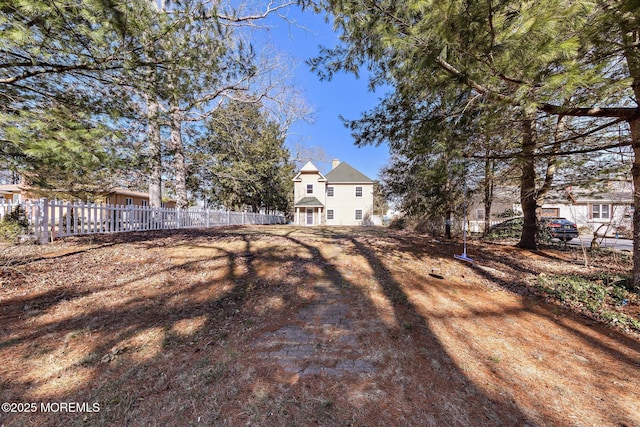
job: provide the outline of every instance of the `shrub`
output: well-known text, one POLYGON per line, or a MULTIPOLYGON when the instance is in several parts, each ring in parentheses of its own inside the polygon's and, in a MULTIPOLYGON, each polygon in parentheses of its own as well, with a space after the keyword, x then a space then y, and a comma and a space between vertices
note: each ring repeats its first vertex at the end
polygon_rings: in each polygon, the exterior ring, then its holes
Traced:
POLYGON ((21 237, 27 232, 29 224, 25 214, 24 209, 21 205, 17 205, 13 211, 3 217, 0 223, 0 240, 13 243, 18 243, 21 237))
POLYGON ((588 275, 587 276, 567 275, 539 276, 538 287, 544 291, 547 295, 556 299, 571 307, 583 310, 608 323, 615 324, 640 331, 640 320, 635 318, 632 313, 625 313, 627 306, 637 304, 637 296, 630 291, 630 278, 614 275, 604 274, 588 275))
POLYGON ((406 219, 403 217, 394 217, 389 224, 389 228, 398 230, 402 230, 406 228, 406 219))
POLYGON ((495 218, 504 219, 506 219, 518 216, 523 214, 513 209, 508 209, 500 213, 494 215, 495 218))

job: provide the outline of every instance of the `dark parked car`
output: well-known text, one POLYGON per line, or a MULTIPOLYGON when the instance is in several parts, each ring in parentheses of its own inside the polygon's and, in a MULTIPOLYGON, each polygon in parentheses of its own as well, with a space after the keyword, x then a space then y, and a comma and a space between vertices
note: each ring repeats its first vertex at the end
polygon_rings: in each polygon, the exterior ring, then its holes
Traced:
MULTIPOLYGON (((552 238, 557 238, 565 242, 578 237, 578 231, 575 223, 564 218, 556 217, 544 217, 539 222, 539 232, 542 236, 547 235, 552 238)), ((490 227, 489 232, 489 236, 498 237, 520 237, 524 221, 523 217, 517 217, 505 221, 490 227)))
POLYGON ((551 217, 547 218, 542 218, 540 222, 553 238, 557 238, 563 241, 568 241, 578 237, 578 230, 575 223, 565 218, 557 217, 551 217))

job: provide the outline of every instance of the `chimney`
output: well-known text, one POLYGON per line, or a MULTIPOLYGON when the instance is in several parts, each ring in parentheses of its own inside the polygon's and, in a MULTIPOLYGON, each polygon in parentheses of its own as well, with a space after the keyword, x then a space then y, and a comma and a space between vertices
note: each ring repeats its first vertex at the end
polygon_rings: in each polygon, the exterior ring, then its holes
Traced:
POLYGON ((338 159, 333 159, 332 162, 332 169, 334 169, 340 164, 340 160, 338 159))

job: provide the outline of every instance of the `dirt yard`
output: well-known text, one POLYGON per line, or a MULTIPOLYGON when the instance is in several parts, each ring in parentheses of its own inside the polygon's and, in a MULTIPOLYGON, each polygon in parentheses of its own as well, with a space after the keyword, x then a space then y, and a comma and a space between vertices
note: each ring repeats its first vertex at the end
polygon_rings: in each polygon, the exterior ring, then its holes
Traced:
MULTIPOLYGON (((0 401, 1 426, 183 426, 192 425, 233 426, 640 426, 640 339, 634 330, 604 324, 579 304, 563 305, 539 288, 540 279, 558 274, 629 272, 630 264, 623 258, 592 260, 586 268, 578 253, 553 248, 533 253, 505 245, 472 242, 467 253, 478 262, 476 267, 452 258, 462 250, 459 242, 440 242, 430 237, 375 228, 308 228, 276 226, 73 238, 44 246, 6 247, 0 255, 3 262, 0 293, 0 401)), ((615 310, 638 317, 638 299, 627 300, 615 310)))

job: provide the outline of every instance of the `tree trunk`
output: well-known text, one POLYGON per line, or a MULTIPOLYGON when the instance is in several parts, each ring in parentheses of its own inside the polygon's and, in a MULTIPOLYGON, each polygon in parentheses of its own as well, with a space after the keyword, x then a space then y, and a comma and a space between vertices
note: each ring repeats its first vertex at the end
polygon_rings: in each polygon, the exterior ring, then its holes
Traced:
MULTIPOLYGON (((547 158, 547 166, 544 180, 542 185, 537 192, 537 202, 539 206, 542 206, 547 195, 550 192, 557 168, 558 158, 554 155, 547 158)), ((554 154, 558 153, 560 151, 562 138, 564 134, 566 123, 563 116, 559 116, 555 127, 553 144, 550 152, 554 154)))
POLYGON ((534 128, 533 130, 534 121, 528 118, 523 121, 522 126, 523 133, 522 140, 522 145, 521 164, 522 168, 521 183, 521 203, 524 219, 522 234, 518 246, 526 249, 537 250, 536 236, 537 230, 536 216, 537 204, 536 197, 535 166, 534 151, 535 147, 534 128))
POLYGON ((633 274, 632 281, 635 292, 640 293, 640 118, 629 119, 632 141, 632 145, 634 153, 634 157, 632 169, 634 210, 633 219, 633 274))
POLYGON ((488 234, 490 226, 491 209, 493 196, 494 184, 494 176, 495 160, 489 158, 489 151, 488 148, 486 152, 485 167, 484 198, 484 216, 485 220, 484 227, 484 235, 488 234))
POLYGON ((149 154, 150 169, 149 184, 149 206, 153 208, 157 208, 161 207, 162 199, 161 191, 162 179, 162 160, 159 117, 159 107, 155 92, 147 96, 147 108, 148 120, 147 131, 149 154))
MULTIPOLYGON (((631 142, 634 153, 634 158, 632 168, 634 210, 633 219, 633 259, 632 282, 633 288, 635 292, 640 293, 640 121, 639 110, 634 115, 628 119, 632 142, 631 142)), ((625 56, 630 75, 633 79, 631 86, 634 93, 636 102, 640 99, 640 63, 638 43, 640 36, 637 29, 637 24, 633 24, 627 30, 623 37, 625 44, 625 56)))
MULTIPOLYGON (((451 180, 451 174, 449 158, 448 153, 445 151, 443 154, 443 159, 445 162, 446 179, 444 187, 444 193, 446 198, 447 196, 445 210, 445 239, 452 239, 451 231, 452 219, 452 213, 455 202, 453 198, 453 193, 451 189, 452 185, 451 180)), ((466 203, 466 194, 463 194, 463 203, 466 203)), ((464 217, 463 221, 467 219, 464 217)), ((463 179, 467 179, 464 176, 463 179)))
POLYGON ((185 160, 184 147, 182 137, 181 126, 182 122, 178 111, 173 110, 171 117, 171 139, 174 161, 175 186, 176 196, 176 208, 185 209, 189 206, 187 191, 187 187, 186 183, 187 179, 187 168, 185 160))

